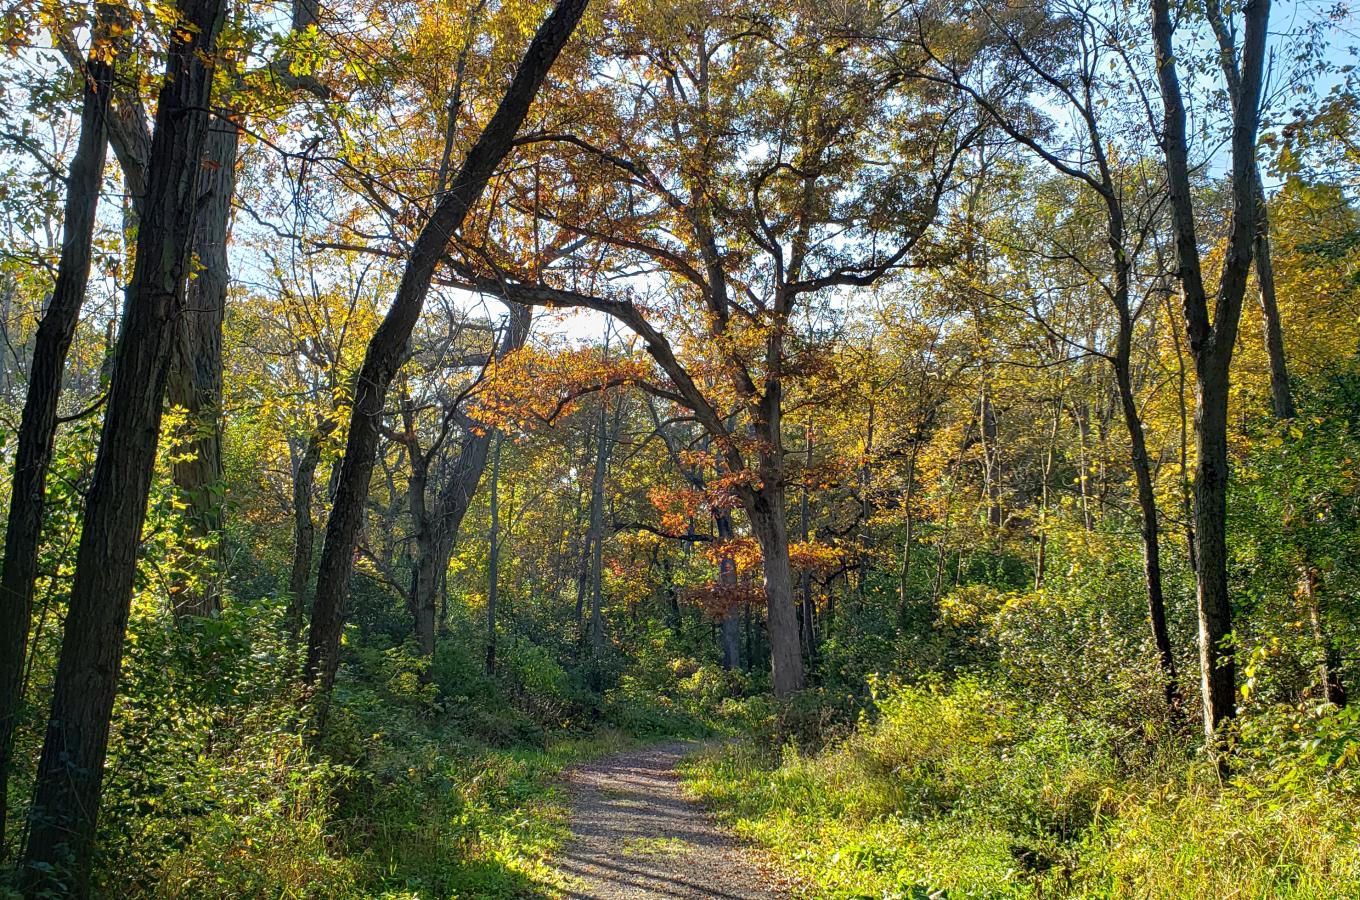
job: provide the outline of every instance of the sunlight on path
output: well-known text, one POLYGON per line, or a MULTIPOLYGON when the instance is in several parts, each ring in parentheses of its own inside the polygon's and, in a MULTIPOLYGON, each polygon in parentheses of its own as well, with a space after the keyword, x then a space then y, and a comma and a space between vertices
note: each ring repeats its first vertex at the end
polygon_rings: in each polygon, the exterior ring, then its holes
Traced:
POLYGON ((753 853, 717 826, 700 806, 684 797, 674 767, 696 744, 676 743, 629 752, 574 769, 566 781, 572 797, 571 827, 574 834, 556 865, 568 877, 568 897, 579 900, 621 900, 625 898, 717 898, 721 900, 769 900, 790 896, 786 890, 776 887, 780 878, 760 869, 753 853))

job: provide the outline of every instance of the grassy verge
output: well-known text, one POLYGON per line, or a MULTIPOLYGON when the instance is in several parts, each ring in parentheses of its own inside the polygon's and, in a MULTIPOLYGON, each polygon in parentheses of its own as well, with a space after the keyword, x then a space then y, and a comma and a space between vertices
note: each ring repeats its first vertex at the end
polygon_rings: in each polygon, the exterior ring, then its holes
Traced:
POLYGON ((1152 900, 1217 900, 1228 897, 1262 900, 1333 900, 1360 897, 1360 838, 1357 834, 1355 755, 1307 756, 1318 738, 1305 732, 1297 739, 1304 756, 1277 746, 1269 764, 1255 767, 1249 745, 1243 747, 1243 768, 1227 787, 1187 756, 1124 743, 1099 729, 1020 707, 975 683, 939 690, 907 689, 880 702, 880 719, 816 754, 761 749, 755 741, 713 748, 690 762, 685 773, 690 788, 743 836, 768 848, 820 898, 1148 898, 1152 900))

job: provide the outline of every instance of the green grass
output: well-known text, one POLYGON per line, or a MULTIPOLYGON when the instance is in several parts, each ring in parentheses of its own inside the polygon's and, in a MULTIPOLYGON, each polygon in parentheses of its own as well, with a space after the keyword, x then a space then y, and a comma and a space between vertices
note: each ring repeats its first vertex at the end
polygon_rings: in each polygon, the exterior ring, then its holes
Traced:
POLYGON ((820 900, 873 898, 1146 898, 1150 900, 1339 900, 1360 897, 1360 836, 1356 834, 1357 780, 1352 754, 1340 756, 1341 766, 1304 759, 1291 763, 1286 748, 1275 747, 1273 761, 1247 765, 1227 787, 1187 756, 1151 748, 1139 759, 1091 725, 1079 725, 1005 700, 977 683, 962 682, 947 690, 906 689, 880 701, 881 719, 815 754, 761 749, 756 741, 716 747, 690 761, 685 771, 688 786, 742 836, 768 848, 820 900))

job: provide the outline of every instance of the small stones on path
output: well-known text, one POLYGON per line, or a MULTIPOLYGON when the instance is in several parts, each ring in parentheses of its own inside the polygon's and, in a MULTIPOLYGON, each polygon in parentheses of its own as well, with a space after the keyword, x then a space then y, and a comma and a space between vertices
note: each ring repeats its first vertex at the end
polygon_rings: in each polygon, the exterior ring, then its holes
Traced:
POLYGON ((754 853, 717 825, 699 805, 685 797, 674 767, 698 746, 691 743, 674 743, 628 752, 571 770, 566 781, 573 802, 570 822, 573 835, 556 865, 568 879, 567 897, 577 900, 682 900, 686 898, 715 898, 719 900, 781 900, 790 894, 771 885, 779 880, 763 872, 754 853))

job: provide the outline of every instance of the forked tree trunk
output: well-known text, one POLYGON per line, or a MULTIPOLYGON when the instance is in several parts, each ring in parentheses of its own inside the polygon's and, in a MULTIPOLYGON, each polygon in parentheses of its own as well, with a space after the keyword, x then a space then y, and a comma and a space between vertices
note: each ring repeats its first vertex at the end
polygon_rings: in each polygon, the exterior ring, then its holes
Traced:
POLYGON ((1195 488, 1196 564, 1202 692, 1206 740, 1214 745, 1221 724, 1236 713, 1235 659, 1228 642, 1232 632, 1232 612, 1227 574, 1226 495, 1228 480, 1227 425, 1231 362, 1258 225, 1256 146, 1270 6, 1269 0, 1249 0, 1242 9, 1244 27, 1240 70, 1234 50, 1224 62, 1233 104, 1230 183, 1233 201, 1228 241, 1212 315, 1203 278, 1189 170, 1186 113, 1180 87, 1171 13, 1167 0, 1151 0, 1152 22, 1159 88, 1164 104, 1163 142, 1179 278, 1182 288, 1187 332, 1197 380, 1196 429, 1197 462, 1195 488))
POLYGON ((320 562, 304 678, 316 688, 317 704, 314 714, 314 733, 324 726, 326 706, 338 668, 340 639, 344 624, 355 547, 363 518, 387 391, 405 352, 437 267, 445 256, 449 242, 481 195, 493 173, 507 153, 547 73, 579 21, 588 0, 560 0, 535 35, 498 108, 417 237, 392 304, 369 344, 357 379, 347 442, 320 562))
MULTIPOLYGON (((428 462, 416 464, 417 449, 412 452, 413 475, 418 468, 422 475, 412 483, 411 510, 416 524, 415 547, 410 588, 408 598, 413 616, 419 652, 428 658, 434 654, 437 636, 437 605, 461 524, 471 504, 484 472, 495 432, 488 428, 469 430, 462 439, 457 456, 447 470, 436 494, 433 510, 426 511, 425 496, 428 462)), ((531 316, 529 308, 515 305, 511 309, 510 321, 495 353, 499 359, 523 347, 530 330, 531 316)))
POLYGON ((183 0, 179 8, 185 27, 175 29, 168 48, 166 76, 159 93, 136 255, 106 408, 105 419, 81 533, 62 646, 54 684, 52 708, 38 770, 22 882, 30 895, 49 890, 80 897, 87 896, 112 708, 116 696, 140 537, 154 468, 168 368, 174 348, 176 320, 183 314, 212 81, 211 62, 224 11, 224 0, 183 0))
MULTIPOLYGON (((0 572, 0 859, 4 856, 7 815, 7 790, 13 732, 22 703, 24 665, 30 628, 43 516, 46 478, 55 444, 58 404, 64 367, 86 292, 91 267, 93 234, 106 155, 106 127, 112 91, 115 52, 107 56, 93 51, 85 62, 80 136, 67 180, 61 254, 51 300, 38 326, 25 403, 19 425, 17 454, 13 471, 2 568, 0 572)), ((93 40, 97 46, 107 42, 115 7, 102 3, 97 6, 93 40)))

